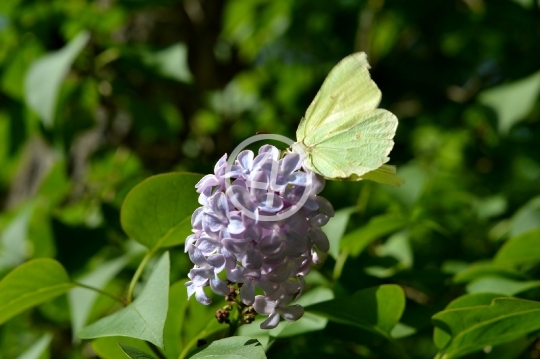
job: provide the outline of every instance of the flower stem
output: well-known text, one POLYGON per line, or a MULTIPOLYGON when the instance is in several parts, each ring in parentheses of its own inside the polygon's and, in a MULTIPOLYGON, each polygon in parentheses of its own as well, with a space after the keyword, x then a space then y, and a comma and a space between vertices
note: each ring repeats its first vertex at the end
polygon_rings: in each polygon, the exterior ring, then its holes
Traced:
POLYGON ((88 289, 109 297, 121 303, 125 306, 127 303, 125 299, 116 296, 112 294, 97 288, 84 284, 79 282, 73 281, 74 284, 80 287, 88 289))
POLYGON ((230 337, 234 335, 236 331, 241 324, 240 321, 242 309, 238 303, 236 303, 236 309, 233 315, 230 319, 229 328, 229 330, 226 337, 230 337))
POLYGON ((150 250, 144 257, 138 267, 131 281, 129 286, 126 301, 127 299, 127 303, 131 303, 133 296, 133 292, 136 285, 146 266, 151 258, 154 254, 156 250, 150 250))

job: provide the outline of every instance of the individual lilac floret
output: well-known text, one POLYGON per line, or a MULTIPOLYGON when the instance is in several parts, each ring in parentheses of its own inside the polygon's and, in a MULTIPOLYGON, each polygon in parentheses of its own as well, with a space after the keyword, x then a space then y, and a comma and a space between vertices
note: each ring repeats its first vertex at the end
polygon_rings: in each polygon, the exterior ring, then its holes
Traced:
MULTIPOLYGON (((329 251, 329 240, 321 229, 335 213, 330 202, 318 195, 324 187, 324 179, 302 166, 302 160, 297 153, 286 153, 280 159, 280 152, 275 146, 265 145, 260 148, 257 157, 250 151, 242 151, 231 165, 227 164, 226 155, 219 160, 214 169, 214 174, 205 175, 196 186, 201 206, 193 212, 192 220, 193 234, 187 238, 185 249, 194 265, 188 275, 190 280, 186 284, 189 298, 193 293, 200 303, 208 305, 212 301, 203 289, 209 286, 214 293, 225 296, 228 301, 237 301, 237 305, 244 307, 244 313, 256 313, 269 316, 261 325, 264 330, 278 326, 281 317, 289 321, 295 321, 303 315, 304 309, 294 302, 301 296, 305 286, 304 276, 308 274, 312 263, 320 263, 319 253, 329 251), (265 295, 256 295, 257 288, 265 295)), ((218 320, 223 320, 226 316, 221 309, 218 320)))

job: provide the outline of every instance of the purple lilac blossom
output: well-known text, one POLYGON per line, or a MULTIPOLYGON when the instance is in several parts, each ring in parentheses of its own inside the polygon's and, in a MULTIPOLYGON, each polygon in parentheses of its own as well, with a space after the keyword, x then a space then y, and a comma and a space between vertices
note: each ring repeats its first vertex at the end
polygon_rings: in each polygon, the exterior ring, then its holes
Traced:
POLYGON ((305 286, 304 276, 308 274, 312 263, 319 263, 319 253, 329 251, 329 240, 321 229, 335 213, 329 201, 317 195, 324 187, 325 179, 302 167, 302 160, 297 153, 286 153, 281 159, 279 150, 275 146, 263 145, 256 157, 252 151, 247 150, 240 153, 232 166, 227 167, 226 154, 217 163, 212 174, 206 175, 196 185, 201 206, 194 211, 192 218, 193 234, 187 238, 185 249, 194 265, 188 275, 190 280, 186 284, 189 298, 193 293, 200 303, 207 305, 212 302, 203 290, 207 285, 218 295, 229 295, 229 289, 224 278, 233 283, 241 283, 240 300, 246 305, 253 305, 256 313, 269 316, 260 326, 264 329, 271 329, 278 325, 281 317, 289 321, 295 321, 303 315, 304 311, 300 305, 294 303, 301 295, 305 286), (282 219, 279 215, 295 209, 294 214, 282 219), (260 220, 272 215, 279 217, 274 220, 260 220), (254 295, 258 287, 265 295, 254 295))

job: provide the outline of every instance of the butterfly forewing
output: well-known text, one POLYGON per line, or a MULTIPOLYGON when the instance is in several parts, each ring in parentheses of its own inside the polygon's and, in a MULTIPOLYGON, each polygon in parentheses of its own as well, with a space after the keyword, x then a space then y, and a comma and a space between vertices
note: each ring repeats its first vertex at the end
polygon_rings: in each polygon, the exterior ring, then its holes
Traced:
POLYGON ((356 53, 346 57, 335 66, 328 75, 316 96, 308 108, 304 117, 297 131, 297 141, 301 141, 311 133, 318 130, 320 126, 330 123, 340 123, 343 113, 353 113, 368 112, 374 110, 379 104, 381 97, 381 93, 377 86, 371 79, 368 71, 369 67, 365 53, 356 53))

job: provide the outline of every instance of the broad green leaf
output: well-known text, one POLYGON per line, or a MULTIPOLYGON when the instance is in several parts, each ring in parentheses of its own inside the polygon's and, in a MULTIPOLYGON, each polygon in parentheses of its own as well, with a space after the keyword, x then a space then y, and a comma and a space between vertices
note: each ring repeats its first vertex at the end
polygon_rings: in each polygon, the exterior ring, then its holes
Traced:
POLYGON ((507 296, 513 296, 531 289, 540 287, 540 281, 517 281, 509 279, 497 277, 484 277, 469 283, 466 288, 468 293, 494 292, 503 294, 507 296))
POLYGON ((424 184, 426 180, 426 173, 418 165, 413 162, 403 166, 399 166, 397 170, 398 175, 404 179, 404 184, 400 187, 381 186, 381 189, 390 194, 402 202, 405 206, 405 207, 410 209, 416 202, 420 196, 424 187, 424 184))
MULTIPOLYGON (((186 336, 191 339, 183 345, 182 351, 179 357, 181 359, 185 358, 192 354, 196 351, 199 345, 199 341, 202 340, 209 344, 226 336, 229 330, 229 326, 226 324, 219 324, 215 318, 215 308, 212 311, 214 315, 210 317, 196 316, 194 318, 202 321, 207 324, 200 330, 196 332, 195 336, 186 335, 187 332, 185 327, 196 324, 188 320, 185 320, 182 337, 185 338, 186 336)), ((201 307, 200 303, 196 302, 197 307, 201 307)))
POLYGON ((306 312, 310 312, 327 318, 331 321, 356 326, 386 337, 399 320, 405 307, 405 296, 402 289, 397 285, 383 285, 361 290, 350 296, 338 298, 305 307, 306 312))
POLYGON ((341 241, 341 248, 349 250, 352 256, 357 256, 370 244, 377 239, 381 238, 381 237, 392 233, 404 227, 408 223, 408 219, 404 216, 396 214, 386 214, 374 217, 365 225, 345 235, 341 241))
POLYGON ((514 237, 529 231, 540 227, 540 197, 535 197, 519 209, 512 217, 510 221, 510 237, 514 237))
POLYGON ((53 53, 44 56, 32 64, 25 77, 25 100, 28 106, 38 113, 45 126, 50 128, 53 124, 57 99, 61 85, 73 62, 77 56, 85 46, 90 37, 89 33, 83 31, 61 49, 53 53))
POLYGON ((475 204, 475 210, 477 214, 480 219, 488 219, 503 214, 507 207, 507 199, 500 195, 485 198, 478 200, 475 204))
MULTIPOLYGON (((459 297, 451 302, 445 309, 446 310, 479 306, 485 305, 489 305, 495 298, 503 297, 506 295, 494 293, 475 293, 473 294, 467 294, 463 296, 459 297)), ((434 333, 434 343, 439 349, 443 349, 451 340, 451 335, 443 330, 435 326, 434 333)))
POLYGON ((23 262, 27 256, 27 242, 29 222, 34 208, 30 205, 27 205, 18 212, 8 225, 0 234, 0 270, 12 269, 23 262))
POLYGON ((499 131, 504 134, 508 132, 513 125, 523 119, 529 114, 537 100, 540 92, 540 72, 537 72, 525 78, 508 84, 505 84, 482 92, 479 97, 480 102, 491 107, 496 111, 499 121, 499 131))
MULTIPOLYGON (((93 305, 99 294, 96 292, 83 287, 78 287, 71 290, 68 294, 68 298, 70 306, 72 328, 73 332, 74 340, 78 339, 76 335, 85 325, 93 305)), ((95 270, 76 280, 83 284, 99 289, 103 289, 106 284, 115 276, 119 273, 122 268, 126 265, 130 255, 126 255, 121 257, 99 265, 95 270)))
POLYGON ((17 357, 17 359, 40 359, 45 351, 48 347, 53 337, 50 333, 44 335, 27 350, 24 353, 17 357))
POLYGON ((128 357, 132 359, 156 359, 154 356, 150 355, 145 352, 140 350, 140 349, 130 346, 130 345, 119 342, 118 344, 122 350, 126 355, 128 357))
POLYGON ((126 233, 133 239, 144 245, 151 250, 163 246, 171 246, 183 243, 186 237, 191 234, 191 217, 194 211, 198 206, 198 194, 195 189, 195 184, 201 179, 201 175, 189 173, 169 173, 150 177, 133 188, 124 201, 121 212, 121 223, 126 233))
POLYGON ((0 324, 29 308, 42 303, 66 292, 74 286, 61 264, 52 259, 36 259, 25 263, 13 270, 0 281, 0 324))
POLYGON ((181 345, 180 340, 182 327, 184 324, 186 309, 188 303, 188 299, 185 285, 184 285, 187 279, 174 283, 169 290, 169 309, 168 311, 164 329, 164 342, 167 358, 178 358, 181 352, 181 345))
POLYGON ((445 310, 433 316, 433 324, 450 335, 451 339, 437 357, 447 359, 456 358, 482 349, 487 346, 493 346, 514 340, 540 329, 540 303, 531 301, 513 298, 498 298, 493 300, 491 304, 465 308, 445 310))
POLYGON ((403 323, 398 322, 391 331, 390 335, 393 339, 397 339, 407 337, 416 333, 417 329, 413 327, 407 325, 403 323))
POLYGON ((168 252, 165 252, 156 265, 145 286, 138 297, 128 306, 86 327, 78 334, 80 338, 85 339, 112 336, 125 336, 148 341, 163 349, 163 332, 167 314, 168 302, 169 278, 170 265, 168 252))
POLYGON ((127 337, 114 336, 112 337, 104 337, 96 339, 92 341, 92 348, 97 355, 101 359, 126 359, 126 355, 119 346, 118 343, 121 342, 130 346, 138 349, 142 351, 145 351, 149 349, 148 343, 139 339, 127 337))
POLYGON ((162 76, 183 82, 190 82, 192 78, 187 60, 187 54, 188 50, 186 45, 182 43, 177 43, 163 50, 156 52, 146 52, 141 55, 144 63, 155 68, 162 76))
POLYGON ((235 336, 215 341, 208 345, 202 347, 188 356, 186 358, 193 359, 216 358, 225 359, 259 359, 266 358, 266 356, 262 346, 257 340, 247 337, 235 336))
POLYGON ((476 279, 488 276, 493 276, 506 278, 513 279, 521 279, 523 280, 527 278, 517 271, 503 264, 488 262, 474 263, 464 270, 461 271, 454 276, 453 281, 456 283, 466 283, 476 279))
POLYGON ((355 211, 355 207, 349 207, 336 211, 334 216, 330 220, 322 229, 327 236, 329 240, 330 245, 329 254, 336 260, 339 256, 340 242, 346 229, 351 214, 355 211))
POLYGON ((526 232, 508 240, 498 251, 494 258, 494 262, 506 266, 516 266, 528 264, 535 264, 540 262, 540 228, 526 232))

